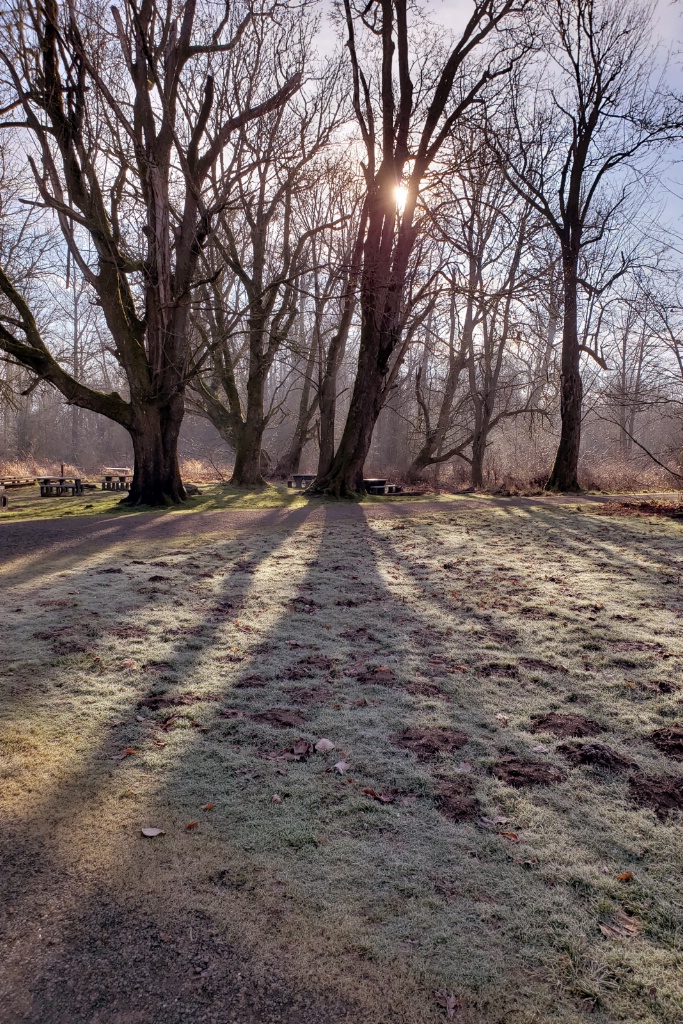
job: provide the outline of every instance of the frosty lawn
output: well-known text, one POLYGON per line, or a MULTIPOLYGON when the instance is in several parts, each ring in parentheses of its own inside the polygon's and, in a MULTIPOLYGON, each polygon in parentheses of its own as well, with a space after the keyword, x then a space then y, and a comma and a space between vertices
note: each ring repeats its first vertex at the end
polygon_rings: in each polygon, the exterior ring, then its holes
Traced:
POLYGON ((184 515, 172 538, 113 535, 24 553, 3 565, 2 813, 3 876, 9 893, 2 928, 5 968, 0 997, 17 1019, 57 1022, 295 1021, 428 1022, 447 1018, 482 1023, 613 1021, 679 1022, 683 995, 681 871, 681 733, 682 526, 670 521, 597 515, 589 506, 466 502, 393 512, 357 506, 303 506, 268 525, 217 517, 198 531, 200 516, 184 515), (328 752, 310 749, 323 737, 335 744, 328 752))

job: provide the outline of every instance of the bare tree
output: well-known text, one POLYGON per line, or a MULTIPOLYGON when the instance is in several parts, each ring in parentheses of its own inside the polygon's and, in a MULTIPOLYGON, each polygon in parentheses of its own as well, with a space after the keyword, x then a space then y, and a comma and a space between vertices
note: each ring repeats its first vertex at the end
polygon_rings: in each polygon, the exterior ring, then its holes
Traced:
POLYGON ((409 22, 408 0, 382 0, 372 5, 344 0, 347 46, 352 69, 354 110, 363 143, 367 214, 360 285, 361 328, 356 379, 344 431, 331 467, 316 479, 316 489, 338 497, 358 491, 362 485, 363 468, 379 413, 389 393, 386 386, 403 346, 405 286, 418 231, 420 190, 445 141, 468 110, 478 101, 488 83, 506 74, 518 51, 503 31, 527 5, 526 0, 478 0, 460 38, 446 51, 429 40, 433 60, 425 63, 424 52, 411 53, 411 41, 426 41, 409 22), (484 44, 497 34, 508 42, 484 57, 484 44), (405 201, 399 209, 397 191, 403 188, 405 201))
MULTIPOLYGON (((197 378, 196 401, 216 424, 227 423, 236 454, 232 482, 243 487, 262 483, 262 436, 278 405, 265 406, 266 383, 278 353, 297 334, 297 316, 303 279, 311 264, 311 241, 324 225, 305 216, 306 193, 317 188, 325 167, 315 159, 324 150, 339 122, 339 98, 329 70, 320 83, 302 93, 296 105, 280 108, 257 123, 245 124, 240 130, 230 168, 237 180, 234 203, 223 212, 206 258, 206 272, 215 279, 208 296, 213 308, 198 310, 198 321, 205 320, 203 345, 198 354, 198 364, 207 363, 219 388, 212 390, 205 376, 197 378), (243 356, 245 382, 241 394, 238 380, 243 356)), ((303 50, 311 46, 310 29, 304 35, 303 50)), ((222 177, 216 176, 215 186, 219 194, 222 188, 222 177)))
MULTIPOLYGON (((36 205, 51 210, 59 222, 68 251, 102 308, 117 359, 125 373, 130 397, 96 392, 67 371, 52 355, 29 304, 4 269, 0 267, 0 289, 14 309, 14 323, 0 325, 0 347, 62 392, 69 402, 108 416, 126 428, 132 440, 136 465, 129 501, 153 504, 177 502, 185 497, 178 464, 177 441, 183 414, 189 350, 188 323, 199 256, 228 198, 233 179, 228 178, 223 194, 207 196, 207 182, 234 135, 244 125, 281 108, 300 86, 300 74, 280 70, 284 62, 275 59, 263 86, 248 76, 248 66, 281 16, 282 5, 216 8, 190 0, 158 5, 154 0, 127 0, 109 10, 92 0, 80 0, 60 7, 56 1, 12 0, 1 12, 4 128, 23 133, 38 195, 36 205)), ((297 66, 296 50, 287 54, 287 67, 297 66)))
MULTIPOLYGON (((563 317, 561 371, 561 437, 547 489, 577 491, 582 414, 581 340, 579 331, 580 263, 583 254, 601 240, 646 170, 645 155, 674 138, 681 127, 676 104, 664 96, 655 78, 655 52, 652 42, 652 4, 645 5, 639 0, 551 0, 543 9, 545 44, 537 62, 517 73, 512 91, 511 112, 506 126, 492 120, 489 140, 513 186, 544 216, 560 242, 563 278, 563 317)), ((614 278, 624 271, 625 263, 611 267, 614 278)))

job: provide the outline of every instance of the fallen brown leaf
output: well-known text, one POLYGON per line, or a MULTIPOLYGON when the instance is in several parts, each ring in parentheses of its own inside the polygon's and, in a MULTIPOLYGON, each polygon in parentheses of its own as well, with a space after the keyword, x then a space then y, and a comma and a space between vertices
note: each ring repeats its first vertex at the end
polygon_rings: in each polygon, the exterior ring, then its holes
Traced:
POLYGON ((449 993, 444 990, 438 990, 433 994, 438 1005, 445 1010, 447 1019, 453 1019, 455 1015, 456 1010, 460 1009, 462 1005, 460 1000, 455 997, 452 993, 449 993))
POLYGON ((394 802, 395 796, 390 794, 382 793, 377 793, 373 788, 365 787, 362 791, 364 794, 369 796, 373 799, 377 801, 385 804, 394 802))
POLYGON ((211 803, 207 803, 207 804, 201 806, 201 810, 205 811, 209 811, 214 809, 215 808, 215 804, 211 803))
POLYGON ((630 938, 639 934, 640 930, 640 925, 635 919, 631 918, 622 911, 618 911, 607 921, 599 924, 600 931, 608 938, 630 938))
POLYGON ((194 829, 198 827, 199 823, 198 821, 193 821, 186 824, 185 829, 189 831, 194 829))
POLYGON ((137 754, 137 750, 131 747, 127 747, 117 755, 114 755, 114 759, 123 759, 129 756, 137 754))
POLYGON ((627 871, 617 875, 617 880, 623 883, 627 883, 631 881, 633 877, 632 871, 627 871))

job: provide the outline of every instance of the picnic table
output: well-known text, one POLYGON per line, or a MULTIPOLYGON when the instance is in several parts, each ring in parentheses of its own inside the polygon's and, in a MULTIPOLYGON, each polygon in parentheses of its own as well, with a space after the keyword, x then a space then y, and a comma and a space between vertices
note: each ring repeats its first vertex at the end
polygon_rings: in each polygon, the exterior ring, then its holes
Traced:
POLYGON ((104 477, 101 484, 101 490, 120 491, 129 491, 131 486, 133 474, 129 467, 106 467, 104 471, 104 477))
POLYGON ((77 477, 54 476, 37 478, 37 482, 40 487, 40 493, 41 497, 46 497, 63 496, 70 493, 72 497, 83 492, 82 479, 77 477))
POLYGON ((316 474, 300 474, 292 474, 292 478, 288 480, 288 487, 291 488, 302 489, 308 487, 316 478, 316 474))

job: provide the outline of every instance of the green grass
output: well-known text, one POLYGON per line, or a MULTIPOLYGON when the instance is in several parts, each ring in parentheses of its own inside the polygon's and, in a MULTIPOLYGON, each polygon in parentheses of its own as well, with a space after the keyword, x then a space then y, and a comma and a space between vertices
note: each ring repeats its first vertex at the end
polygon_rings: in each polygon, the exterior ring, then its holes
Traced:
MULTIPOLYGON (((84 901, 93 886, 131 891, 174 912, 201 908, 223 929, 242 914, 245 942, 284 948, 294 976, 317 973, 319 987, 335 985, 358 1000, 369 1022, 442 1020, 433 992, 443 988, 462 1001, 461 1018, 486 1024, 579 1023, 589 1011, 593 1020, 679 1024, 683 995, 680 815, 663 822, 630 801, 627 775, 569 766, 552 735, 530 732, 533 716, 553 711, 585 715, 605 727, 600 739, 649 774, 680 774, 681 768, 649 743, 649 732, 681 719, 681 690, 654 697, 644 683, 682 680, 681 525, 602 516, 568 507, 489 506, 366 519, 361 506, 349 521, 327 523, 324 506, 299 525, 192 536, 191 527, 167 542, 130 539, 96 552, 46 553, 35 573, 23 558, 2 567, 3 586, 13 590, 5 657, 3 813, 15 833, 48 839, 55 872, 78 866, 84 901), (486 818, 506 818, 497 830, 447 820, 434 801, 440 781, 467 773, 486 818), (392 738, 408 725, 443 725, 468 734, 466 747, 429 764, 396 746, 392 738), (516 790, 497 780, 490 768, 505 751, 553 764, 567 775, 559 785, 516 790), (335 751, 297 763, 273 758, 297 738, 333 740, 335 751), (252 717, 273 707, 300 711, 305 722, 297 729, 276 730, 252 717), (161 693, 199 695, 201 702, 149 712, 136 706, 141 697, 161 693), (599 929, 622 911, 635 922, 636 935, 610 939, 599 929), (389 686, 358 680, 359 670, 379 664, 391 670, 389 686), (409 800, 384 805, 363 791, 409 794, 409 800), (166 836, 142 841, 139 828, 161 826, 166 836), (351 765, 344 777, 332 769, 341 757, 351 765), (238 686, 254 674, 261 686, 238 686), (137 753, 115 761, 126 747, 137 753)), ((239 504, 251 496, 207 488, 203 507, 279 507, 239 504)), ((290 501, 290 495, 270 491, 252 500, 290 501)))
MULTIPOLYGON (((115 492, 91 491, 75 497, 41 498, 37 486, 8 490, 9 506, 0 512, 0 522, 59 519, 80 516, 132 516, 154 513, 165 515, 184 514, 197 511, 246 510, 302 507, 310 502, 316 503, 326 500, 316 497, 310 498, 300 491, 283 485, 267 484, 260 488, 244 489, 225 483, 200 484, 200 494, 190 497, 180 506, 161 509, 142 506, 133 508, 120 504, 124 495, 115 492)), ((452 495, 424 494, 394 499, 402 502, 452 500, 452 495)), ((364 495, 358 504, 381 504, 391 501, 391 497, 364 495)))
POLYGON ((158 510, 143 506, 131 508, 121 504, 124 494, 113 492, 91 491, 75 497, 41 498, 37 487, 13 489, 7 492, 9 499, 9 506, 0 513, 0 521, 43 520, 79 516, 125 516, 155 513, 160 514, 180 514, 195 511, 235 509, 290 508, 304 504, 306 500, 301 493, 283 486, 269 485, 249 491, 240 489, 227 484, 209 484, 200 486, 201 494, 189 497, 181 506, 158 510))

